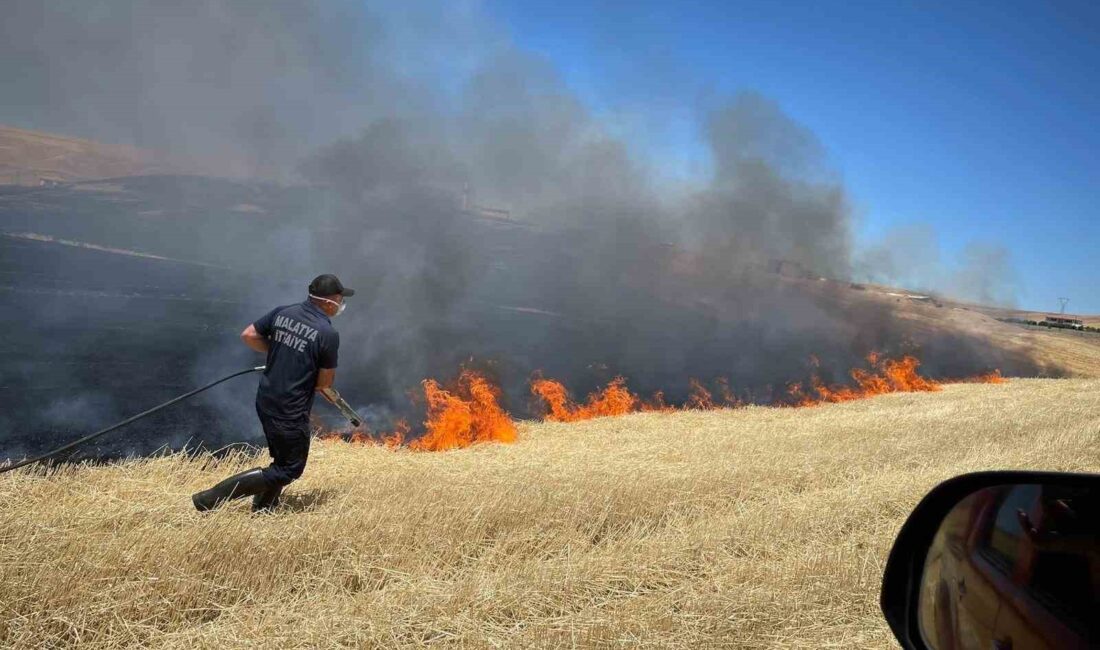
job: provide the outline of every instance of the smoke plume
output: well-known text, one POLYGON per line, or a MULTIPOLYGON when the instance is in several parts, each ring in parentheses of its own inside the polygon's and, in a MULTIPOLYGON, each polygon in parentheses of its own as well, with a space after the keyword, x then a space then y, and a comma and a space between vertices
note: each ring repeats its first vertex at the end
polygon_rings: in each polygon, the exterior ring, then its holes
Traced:
MULTIPOLYGON (((337 385, 380 426, 419 407, 409 393, 426 377, 450 378, 462 364, 478 364, 500 382, 511 413, 531 414, 526 382, 540 369, 583 392, 622 373, 636 390, 684 400, 690 378, 727 378, 743 398, 765 402, 806 372, 809 355, 818 357, 825 380, 838 380, 868 352, 920 352, 927 373, 954 377, 998 367, 1009 375, 1040 372, 1030 359, 975 338, 916 330, 886 303, 837 297, 854 269, 849 199, 815 137, 764 96, 744 92, 699 116, 710 171, 670 193, 659 177, 660 161, 646 158, 585 106, 547 61, 515 45, 473 5, 407 3, 364 9, 357 3, 98 2, 63 5, 16 1, 5 10, 0 60, 7 96, 0 121, 142 146, 202 168, 207 176, 248 177, 249 182, 173 176, 122 180, 115 195, 65 189, 43 196, 52 216, 37 219, 17 197, 0 206, 4 231, 50 228, 73 239, 171 257, 176 263, 59 254, 44 272, 29 247, 17 270, 49 276, 62 293, 37 302, 21 287, 8 287, 3 298, 53 329, 38 342, 53 354, 86 363, 69 375, 48 364, 5 368, 5 386, 60 383, 76 398, 46 409, 25 401, 19 426, 0 435, 6 448, 35 436, 45 418, 91 418, 83 405, 118 413, 257 360, 234 340, 238 331, 273 306, 304 299, 305 285, 317 273, 334 272, 358 292, 337 324, 343 344, 337 385), (67 219, 78 208, 87 219, 67 219)), ((158 419, 140 450, 198 440, 214 444, 253 435, 250 383, 206 397, 197 410, 158 419)), ((1003 263, 994 254, 975 252, 959 276, 960 286, 995 301, 999 290, 982 285, 983 268, 1003 263)))
POLYGON ((990 243, 969 242, 954 259, 942 253, 938 235, 929 225, 915 224, 890 230, 880 241, 863 248, 856 253, 852 271, 856 279, 928 292, 974 303, 1014 308, 1017 299, 1019 277, 1006 249, 990 243))

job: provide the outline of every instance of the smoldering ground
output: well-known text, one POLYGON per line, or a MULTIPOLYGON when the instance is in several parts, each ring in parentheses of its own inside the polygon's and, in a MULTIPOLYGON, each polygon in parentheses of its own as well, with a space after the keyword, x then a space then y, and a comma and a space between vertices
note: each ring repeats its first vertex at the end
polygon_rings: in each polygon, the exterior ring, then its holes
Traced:
MULTIPOLYGON (((2 204, 4 230, 35 228, 208 265, 200 266, 58 254, 47 268, 29 262, 38 250, 9 256, 9 299, 18 301, 19 315, 4 318, 42 351, 4 369, 4 391, 13 396, 25 386, 64 386, 64 395, 21 401, 3 448, 36 447, 61 412, 82 432, 202 381, 257 361, 235 341, 240 328, 272 306, 304 299, 304 285, 318 272, 334 272, 359 292, 337 324, 342 341, 338 386, 382 428, 394 417, 416 417, 415 389, 425 377, 449 378, 465 362, 480 365, 503 386, 507 408, 519 417, 536 413, 525 384, 536 370, 564 381, 580 394, 621 373, 643 394, 662 389, 672 402, 685 398, 689 379, 727 378, 744 399, 770 401, 788 381, 804 378, 813 354, 825 379, 838 381, 869 352, 917 352, 932 376, 961 376, 996 368, 1014 376, 1053 372, 983 339, 914 330, 884 305, 846 302, 771 272, 779 260, 811 278, 847 279, 853 268, 850 201, 814 136, 764 96, 743 93, 700 113, 699 129, 710 153, 707 175, 670 183, 660 166, 588 109, 547 62, 513 44, 472 5, 376 7, 271 3, 247 9, 213 0, 199 4, 91 2, 75 7, 17 1, 5 19, 0 68, 20 101, 4 106, 4 121, 142 145, 204 166, 210 175, 242 174, 280 180, 283 185, 176 178, 130 180, 121 198, 58 192, 2 204), (80 296, 27 299, 24 288, 32 276, 80 296), (92 270, 108 288, 124 278, 134 291, 99 300, 88 294, 92 270), (97 404, 74 413, 66 404, 97 404)), ((198 441, 214 444, 257 435, 251 419, 251 384, 241 383, 155 421, 119 447, 137 453, 198 441)))

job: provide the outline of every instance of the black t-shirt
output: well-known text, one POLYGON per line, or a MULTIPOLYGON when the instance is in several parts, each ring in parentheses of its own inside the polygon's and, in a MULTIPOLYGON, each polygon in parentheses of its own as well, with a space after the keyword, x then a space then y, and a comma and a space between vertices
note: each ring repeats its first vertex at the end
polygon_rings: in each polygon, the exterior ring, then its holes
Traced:
POLYGON ((269 349, 267 355, 266 368, 260 380, 256 400, 257 408, 266 415, 288 419, 307 418, 311 410, 319 369, 337 368, 339 337, 328 316, 309 300, 301 303, 277 307, 254 323, 257 332, 268 339, 269 349))

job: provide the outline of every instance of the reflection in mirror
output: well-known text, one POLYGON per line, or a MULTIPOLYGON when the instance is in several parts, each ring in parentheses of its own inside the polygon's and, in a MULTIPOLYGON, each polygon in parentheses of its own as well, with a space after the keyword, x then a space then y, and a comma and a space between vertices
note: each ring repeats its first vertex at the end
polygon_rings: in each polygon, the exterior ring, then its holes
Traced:
POLYGON ((1098 495, 1091 489, 1050 484, 1019 484, 984 488, 964 498, 944 518, 926 557, 919 599, 919 626, 926 645, 937 650, 1052 648, 1087 648, 1098 636, 1097 619, 1100 615, 1100 564, 1098 495))

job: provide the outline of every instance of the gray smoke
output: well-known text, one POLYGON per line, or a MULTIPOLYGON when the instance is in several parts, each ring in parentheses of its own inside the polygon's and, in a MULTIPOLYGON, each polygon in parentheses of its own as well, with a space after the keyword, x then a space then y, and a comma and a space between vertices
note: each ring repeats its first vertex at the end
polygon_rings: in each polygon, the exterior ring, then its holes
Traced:
MULTIPOLYGON (((525 384, 532 371, 542 370, 583 392, 621 372, 643 393, 663 389, 672 400, 683 398, 689 377, 727 377, 750 398, 768 401, 781 396, 785 382, 805 376, 810 355, 819 357, 828 377, 839 380, 870 351, 912 352, 932 342, 879 305, 846 303, 812 285, 819 277, 846 280, 851 274, 850 213, 843 188, 828 169, 818 142, 770 101, 753 94, 739 95, 706 117, 708 141, 715 162, 713 175, 692 191, 672 197, 660 196, 647 166, 587 113, 542 61, 515 51, 486 60, 459 95, 453 111, 414 118, 391 117, 368 125, 358 137, 326 147, 302 167, 306 179, 329 185, 342 197, 331 218, 348 237, 330 246, 351 284, 367 288, 352 304, 360 315, 340 324, 346 340, 354 341, 351 384, 369 390, 371 398, 395 403, 424 376, 448 376, 467 359, 489 359, 516 412, 525 413, 525 384), (526 230, 522 237, 491 236, 471 227, 469 217, 456 218, 458 197, 469 187, 476 188, 476 203, 508 209, 511 219, 526 230)), ((1012 359, 983 342, 954 339, 923 360, 932 374, 957 376, 998 365, 1012 372, 1036 372, 1026 359, 1012 359)))
POLYGON ((799 264, 815 275, 841 279, 849 275, 850 214, 841 185, 829 180, 820 146, 811 134, 785 116, 776 104, 755 94, 743 94, 710 117, 708 132, 716 169, 710 187, 696 197, 687 214, 689 228, 698 228, 700 247, 714 249, 740 264, 750 263, 759 266, 770 260, 786 260, 799 264))
MULTIPOLYGON (((204 0, 182 3, 165 0, 92 0, 76 3, 17 0, 5 3, 0 34, 0 77, 5 89, 0 122, 132 145, 166 153, 184 167, 215 175, 282 177, 299 157, 316 144, 353 131, 365 117, 379 110, 411 110, 420 94, 404 83, 391 58, 404 44, 391 41, 410 27, 392 30, 360 3, 334 2, 321 7, 290 0, 256 3, 204 0)), ((418 10, 400 14, 390 7, 389 14, 414 24, 418 10)))
MULTIPOLYGON (((128 202, 62 190, 36 199, 57 202, 49 220, 30 221, 25 203, 0 204, 5 229, 49 226, 68 237, 141 250, 205 265, 121 267, 137 261, 112 259, 135 293, 122 295, 105 280, 106 301, 90 298, 84 271, 78 301, 51 301, 49 317, 65 324, 54 352, 73 357, 88 349, 92 331, 103 354, 66 383, 70 393, 108 394, 120 403, 134 381, 104 385, 97 363, 117 363, 128 354, 162 361, 156 369, 135 360, 129 376, 148 376, 149 395, 172 396, 182 377, 189 386, 256 361, 235 339, 240 329, 272 306, 301 300, 310 277, 332 271, 359 292, 339 322, 342 344, 338 385, 379 424, 417 412, 409 393, 426 377, 450 378, 461 364, 476 364, 502 383, 511 412, 532 413, 525 382, 538 369, 583 393, 621 373, 641 392, 664 390, 672 401, 685 398, 689 379, 727 377, 743 398, 766 402, 783 395, 785 382, 805 377, 809 355, 817 355, 826 380, 838 380, 867 353, 919 351, 932 375, 962 375, 997 367, 1014 375, 1040 372, 1032 360, 977 339, 936 337, 907 327, 886 305, 839 300, 818 277, 847 281, 853 269, 850 208, 817 140, 768 99, 748 92, 731 98, 700 117, 711 158, 711 171, 672 194, 659 179, 660 161, 646 159, 585 107, 546 61, 513 45, 471 5, 403 3, 364 10, 358 3, 98 2, 72 4, 8 3, 0 45, 0 73, 11 101, 0 107, 0 121, 153 148, 216 176, 230 174, 286 181, 283 186, 179 177, 120 180, 128 202), (115 322, 127 331, 125 346, 105 328, 115 322), (90 218, 65 219, 77 206, 90 218)), ((232 440, 251 430, 250 387, 240 384, 204 398, 200 405, 221 416, 196 423, 180 415, 156 421, 167 433, 149 444, 232 440)), ((959 282, 994 297, 978 271, 997 257, 975 253, 959 282)), ((5 374, 6 384, 45 382, 58 371, 43 364, 5 374)), ((61 274, 77 263, 66 256, 41 274, 61 274)), ((28 299, 18 304, 39 319, 42 305, 28 299)), ((47 417, 74 417, 66 401, 47 417)), ((90 397, 72 404, 110 408, 90 397)))
POLYGON ((863 248, 856 253, 852 271, 858 280, 902 287, 981 304, 1008 307, 1015 307, 1018 293, 1019 278, 1008 251, 1001 246, 971 241, 954 257, 943 254, 936 231, 926 224, 915 224, 893 229, 879 241, 863 248))
POLYGON ((946 291, 981 304, 990 304, 1011 307, 1015 306, 1018 279, 1007 249, 994 245, 971 243, 962 252, 959 267, 952 280, 953 284, 946 291))

